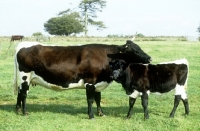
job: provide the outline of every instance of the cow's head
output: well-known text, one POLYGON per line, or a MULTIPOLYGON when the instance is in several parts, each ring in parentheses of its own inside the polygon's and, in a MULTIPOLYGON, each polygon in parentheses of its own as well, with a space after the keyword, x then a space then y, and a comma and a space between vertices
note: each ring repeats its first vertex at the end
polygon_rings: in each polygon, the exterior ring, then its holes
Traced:
POLYGON ((148 54, 147 54, 136 44, 132 41, 131 40, 127 40, 126 44, 118 47, 119 52, 125 57, 123 59, 128 63, 150 63, 152 59, 151 58, 148 54))
POLYGON ((122 60, 116 59, 118 60, 113 60, 110 62, 109 63, 110 68, 111 70, 111 74, 110 78, 113 80, 114 80, 119 83, 121 83, 123 80, 123 75, 124 77, 123 73, 127 66, 126 62, 123 60, 122 60))

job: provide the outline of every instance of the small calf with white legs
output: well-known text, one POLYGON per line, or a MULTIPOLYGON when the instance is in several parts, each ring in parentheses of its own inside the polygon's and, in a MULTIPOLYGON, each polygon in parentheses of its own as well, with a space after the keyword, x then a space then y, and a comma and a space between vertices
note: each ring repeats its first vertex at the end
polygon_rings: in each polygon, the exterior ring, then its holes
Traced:
POLYGON ((175 112, 179 104, 179 103, 181 99, 183 103, 185 108, 185 114, 188 115, 189 113, 189 109, 188 100, 186 92, 186 89, 188 77, 188 69, 189 71, 188 61, 185 59, 180 59, 182 60, 178 60, 170 62, 166 62, 154 65, 152 64, 131 64, 127 65, 123 60, 115 60, 109 63, 112 70, 112 73, 111 78, 115 80, 116 82, 121 83, 126 92, 126 94, 130 96, 129 99, 129 110, 126 118, 130 118, 132 113, 133 106, 137 98, 141 96, 142 104, 142 105, 144 109, 144 119, 148 119, 149 118, 148 109, 148 97, 150 92, 154 93, 158 92, 159 93, 166 93, 174 89, 175 89, 175 94, 174 105, 172 110, 170 114, 170 117, 174 117, 175 112))

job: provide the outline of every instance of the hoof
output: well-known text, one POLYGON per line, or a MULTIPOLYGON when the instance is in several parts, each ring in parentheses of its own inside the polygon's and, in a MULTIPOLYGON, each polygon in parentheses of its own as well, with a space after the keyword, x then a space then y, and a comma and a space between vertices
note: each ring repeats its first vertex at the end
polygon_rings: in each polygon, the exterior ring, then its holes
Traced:
POLYGON ((88 119, 94 119, 94 116, 92 115, 88 117, 90 118, 88 119))
POLYGON ((128 120, 132 117, 124 117, 124 120, 128 120))
POLYGON ((21 109, 19 108, 17 109, 15 109, 16 114, 20 114, 21 113, 21 109))
POLYGON ((146 121, 150 118, 148 117, 149 118, 144 118, 144 121, 146 121))
POLYGON ((183 116, 187 117, 189 114, 183 114, 183 116))
POLYGON ((93 117, 90 118, 89 116, 89 120, 95 120, 95 118, 93 117))
POLYGON ((144 117, 144 121, 145 121, 149 119, 149 115, 148 115, 144 117))
POLYGON ((98 115, 101 116, 105 116, 103 112, 99 112, 98 115))
POLYGON ((106 115, 101 115, 101 117, 106 117, 106 115))
POLYGON ((30 113, 27 112, 23 113, 23 116, 28 116, 29 114, 30 113))
POLYGON ((94 121, 95 119, 96 118, 91 118, 88 120, 90 120, 94 121))

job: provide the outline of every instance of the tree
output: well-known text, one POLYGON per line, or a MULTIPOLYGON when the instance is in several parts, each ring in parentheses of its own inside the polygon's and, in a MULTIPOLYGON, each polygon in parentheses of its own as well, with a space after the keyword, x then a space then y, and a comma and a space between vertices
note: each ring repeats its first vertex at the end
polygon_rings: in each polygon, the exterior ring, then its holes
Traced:
POLYGON ((102 0, 82 0, 79 5, 79 7, 81 10, 82 14, 84 17, 84 28, 85 36, 87 36, 88 28, 88 22, 90 25, 97 26, 97 30, 102 30, 100 29, 106 28, 103 22, 101 21, 94 21, 93 18, 97 18, 96 12, 100 11, 99 12, 103 11, 101 9, 105 7, 106 5, 106 1, 102 0))
POLYGON ((42 36, 44 35, 40 32, 36 32, 31 35, 33 36, 42 36))
POLYGON ((44 24, 45 30, 46 31, 50 34, 53 35, 63 35, 67 36, 72 34, 73 33, 78 33, 83 32, 83 28, 82 24, 81 24, 79 19, 80 17, 78 13, 76 12, 70 12, 64 11, 66 12, 60 12, 58 16, 59 17, 55 17, 50 19, 44 24))
POLYGON ((142 37, 140 38, 145 37, 142 33, 141 33, 137 34, 136 33, 136 37, 142 37))

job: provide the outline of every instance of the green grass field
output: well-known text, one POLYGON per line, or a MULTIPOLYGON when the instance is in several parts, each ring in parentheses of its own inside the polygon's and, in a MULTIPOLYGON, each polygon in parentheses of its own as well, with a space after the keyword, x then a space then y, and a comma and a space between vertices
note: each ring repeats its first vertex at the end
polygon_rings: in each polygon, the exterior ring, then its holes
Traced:
MULTIPOLYGON (((143 111, 140 98, 137 100, 135 105, 133 114, 131 119, 125 121, 124 118, 128 111, 128 97, 125 93, 120 84, 113 82, 107 89, 102 92, 102 100, 101 104, 106 117, 100 117, 95 115, 95 120, 89 120, 87 114, 87 106, 85 90, 72 90, 61 92, 55 92, 39 86, 34 87, 30 86, 30 91, 27 98, 27 109, 30 114, 29 116, 17 115, 15 112, 16 97, 13 93, 12 82, 13 84, 13 60, 14 48, 18 42, 14 43, 8 51, 9 41, 1 41, 0 48, 0 130, 5 131, 62 131, 108 131, 177 131, 195 131, 200 130, 200 61, 200 42, 174 41, 146 41, 142 42, 140 41, 136 42, 141 48, 153 58, 153 63, 157 63, 166 61, 170 61, 182 58, 186 58, 189 62, 189 74, 188 87, 187 91, 189 100, 190 112, 189 116, 184 116, 184 108, 182 103, 180 103, 174 118, 169 118, 169 114, 172 110, 174 98, 174 93, 173 91, 163 95, 157 95, 151 94, 149 98, 149 115, 150 119, 144 122, 143 111)), ((57 41, 56 44, 63 45, 84 44, 93 43, 91 42, 73 42, 57 41)), ((110 40, 100 43, 111 44, 125 44, 125 41, 108 41, 110 40)), ((94 102, 93 107, 94 111, 96 114, 96 106, 94 102)), ((45 42, 50 44, 54 42, 45 42)))

